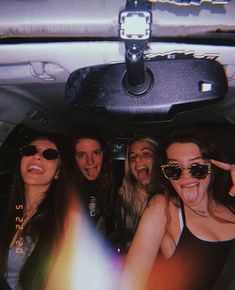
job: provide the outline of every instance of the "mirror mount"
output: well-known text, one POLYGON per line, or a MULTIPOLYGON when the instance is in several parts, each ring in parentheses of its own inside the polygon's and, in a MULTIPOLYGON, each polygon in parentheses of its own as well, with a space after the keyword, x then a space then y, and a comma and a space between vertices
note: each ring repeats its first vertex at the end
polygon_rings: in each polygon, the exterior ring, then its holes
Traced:
POLYGON ((119 32, 120 38, 124 40, 125 44, 125 53, 126 71, 123 77, 123 87, 126 92, 130 95, 136 97, 141 96, 148 92, 151 87, 153 80, 151 73, 145 69, 144 58, 144 52, 146 45, 147 41, 150 37, 151 31, 152 16, 150 8, 150 3, 148 3, 144 0, 127 0, 126 8, 120 12, 119 17, 119 21, 120 27, 119 32))

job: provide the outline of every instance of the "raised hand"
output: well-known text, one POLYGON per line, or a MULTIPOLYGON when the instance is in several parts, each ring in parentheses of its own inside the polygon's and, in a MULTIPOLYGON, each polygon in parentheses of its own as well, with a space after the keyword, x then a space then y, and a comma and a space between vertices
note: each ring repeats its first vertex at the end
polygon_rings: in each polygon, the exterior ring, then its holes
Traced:
POLYGON ((230 173, 233 185, 230 190, 229 193, 231 196, 235 197, 235 164, 230 164, 219 161, 212 159, 211 158, 211 163, 220 168, 226 171, 230 171, 230 173))

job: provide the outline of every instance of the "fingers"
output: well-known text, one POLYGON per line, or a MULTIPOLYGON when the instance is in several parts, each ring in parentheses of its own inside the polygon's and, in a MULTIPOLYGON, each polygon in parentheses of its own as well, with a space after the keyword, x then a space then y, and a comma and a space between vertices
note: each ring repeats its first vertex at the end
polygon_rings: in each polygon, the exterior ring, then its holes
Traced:
POLYGON ((211 163, 220 168, 227 171, 230 171, 235 169, 235 165, 234 164, 230 164, 219 161, 213 159, 209 160, 211 161, 211 163))
POLYGON ((220 168, 227 171, 230 171, 230 173, 233 185, 230 190, 229 193, 229 195, 233 196, 234 198, 235 194, 235 164, 230 164, 226 163, 211 159, 211 163, 220 168))
POLYGON ((228 194, 233 197, 235 197, 235 185, 233 185, 230 190, 228 194))
POLYGON ((233 168, 230 172, 233 185, 231 189, 230 190, 230 195, 235 196, 235 169, 233 168))

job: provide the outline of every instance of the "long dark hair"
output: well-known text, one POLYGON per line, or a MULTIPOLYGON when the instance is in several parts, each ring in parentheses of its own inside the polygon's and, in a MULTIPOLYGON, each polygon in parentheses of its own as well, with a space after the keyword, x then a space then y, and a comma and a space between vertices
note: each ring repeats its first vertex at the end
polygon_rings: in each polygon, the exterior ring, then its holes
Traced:
MULTIPOLYGON (((29 144, 36 140, 48 140, 55 144, 60 155, 61 162, 60 169, 59 178, 53 180, 43 199, 34 215, 28 223, 22 233, 23 236, 29 236, 36 244, 35 248, 25 262, 21 270, 20 275, 19 283, 23 290, 43 289, 45 285, 46 280, 50 266, 53 249, 58 245, 61 240, 61 236, 63 232, 68 204, 67 179, 67 162, 65 153, 64 138, 57 134, 41 134, 26 142, 29 144)), ((23 217, 23 209, 26 205, 25 196, 24 182, 21 175, 20 168, 21 158, 20 155, 13 181, 13 185, 9 195, 9 201, 5 216, 5 221, 1 235, 0 244, 0 276, 2 281, 6 275, 7 265, 8 253, 11 242, 15 233, 16 220, 16 216, 23 217)))
POLYGON ((115 190, 112 167, 112 156, 108 142, 99 130, 93 127, 86 127, 77 130, 76 134, 73 134, 73 141, 74 157, 76 153, 76 145, 80 140, 85 139, 91 139, 97 141, 104 153, 103 163, 102 164, 100 173, 96 180, 90 181, 85 178, 80 170, 76 164, 75 175, 76 181, 75 183, 79 186, 78 190, 81 196, 82 200, 86 203, 91 189, 95 192, 96 196, 97 204, 97 208, 101 215, 105 217, 111 217, 113 213, 114 202, 115 198, 115 190))
MULTIPOLYGON (((210 133, 206 130, 199 126, 193 126, 195 127, 176 128, 169 132, 166 136, 163 142, 161 148, 162 154, 162 164, 167 163, 167 155, 166 151, 169 146, 174 143, 193 143, 197 145, 201 153, 203 159, 207 160, 212 159, 223 161, 222 153, 218 152, 216 146, 213 142, 210 133)), ((231 186, 231 182, 227 173, 212 164, 211 178, 208 189, 209 197, 225 205, 225 206, 229 206, 232 204, 229 195, 227 194, 231 186)), ((172 196, 177 197, 177 194, 169 181, 162 176, 162 181, 166 188, 168 193, 172 196)))

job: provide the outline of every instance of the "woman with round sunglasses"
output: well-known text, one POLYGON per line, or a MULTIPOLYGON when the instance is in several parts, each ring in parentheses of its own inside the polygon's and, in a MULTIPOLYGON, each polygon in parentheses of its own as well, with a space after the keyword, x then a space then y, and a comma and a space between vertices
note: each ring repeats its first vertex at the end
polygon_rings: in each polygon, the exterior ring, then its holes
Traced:
POLYGON ((9 289, 13 290, 20 289, 26 290, 43 289, 45 285, 50 268, 53 263, 53 251, 60 243, 65 222, 68 201, 67 186, 66 184, 67 176, 66 162, 64 149, 64 145, 60 140, 60 136, 46 134, 34 137, 31 142, 21 147, 20 152, 21 157, 17 166, 12 188, 9 197, 8 205, 5 204, 5 218, 1 226, 0 253, 0 289, 9 289))
POLYGON ((155 196, 146 209, 141 219, 135 236, 127 256, 123 280, 122 289, 135 290, 145 289, 196 290, 222 289, 220 285, 224 266, 229 258, 230 251, 234 251, 235 235, 235 213, 230 196, 227 194, 231 185, 225 183, 224 170, 233 170, 233 166, 219 162, 219 158, 211 141, 206 134, 196 129, 192 128, 172 131, 166 138, 163 144, 163 163, 161 167, 164 177, 164 184, 165 190, 164 194, 155 196))
POLYGON ((145 135, 137 135, 129 139, 126 151, 124 174, 122 185, 119 191, 119 196, 116 203, 116 215, 117 227, 120 237, 120 250, 122 253, 126 253, 134 236, 139 220, 145 207, 152 196, 160 190, 159 178, 160 173, 157 169, 159 166, 159 147, 157 142, 153 137, 145 135))

